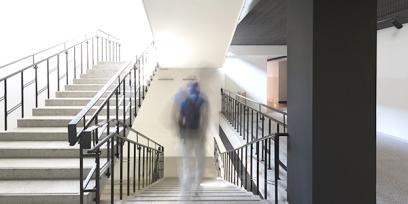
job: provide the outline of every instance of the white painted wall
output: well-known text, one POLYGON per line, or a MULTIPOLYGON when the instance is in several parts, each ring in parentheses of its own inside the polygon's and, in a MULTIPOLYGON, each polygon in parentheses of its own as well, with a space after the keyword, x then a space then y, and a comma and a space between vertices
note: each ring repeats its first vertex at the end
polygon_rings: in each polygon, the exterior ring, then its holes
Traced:
MULTIPOLYGON (((7 63, 75 37, 75 43, 84 40, 86 35, 90 36, 95 34, 97 29, 101 29, 121 39, 122 47, 122 60, 128 60, 141 52, 152 39, 150 29, 142 2, 131 0, 59 0, 0 0, 0 66, 7 63)), ((20 74, 8 79, 8 110, 20 102, 20 94, 13 94, 12 87, 20 87, 20 74)), ((29 117, 34 106, 34 85, 25 88, 25 116, 29 117)), ((0 78, 32 63, 30 58, 19 64, 0 70, 0 78)), ((39 64, 39 88, 45 87, 46 82, 45 77, 46 63, 39 64)), ((9 130, 16 126, 15 119, 21 117, 21 108, 9 115, 9 130)), ((32 68, 24 72, 24 79, 26 83, 34 78, 34 72, 32 68)), ((52 85, 50 90, 52 98, 57 87, 54 81, 56 77, 56 71, 50 75, 52 85)), ((43 58, 62 50, 62 46, 36 58, 43 58)), ((3 130, 4 109, 0 108, 0 130, 3 130)), ((39 97, 39 103, 41 107, 46 96, 44 91, 39 97)), ((0 98, 4 95, 4 83, 0 81, 0 98)), ((56 58, 50 60, 50 69, 56 68, 56 58)), ((69 62, 71 67, 73 63, 72 52, 71 50, 69 62)), ((4 107, 4 102, 0 101, 0 107, 4 107)), ((79 50, 77 50, 77 59, 79 59, 79 50)), ((81 60, 77 60, 78 68, 81 60)), ((71 68, 70 76, 74 75, 71 68)), ((61 66, 65 65, 62 59, 61 66)))
POLYGON ((74 37, 84 37, 85 34, 95 32, 97 28, 104 30, 120 38, 123 45, 122 49, 123 59, 127 59, 133 56, 146 46, 152 38, 149 26, 142 2, 133 0, 57 0, 2 0, 0 3, 0 57, 0 65, 42 49, 74 37))
POLYGON ((403 28, 399 30, 393 27, 381 30, 377 32, 377 130, 386 134, 391 135, 408 140, 408 63, 407 59, 408 49, 408 24, 404 24, 403 28))
POLYGON ((225 76, 223 87, 234 92, 242 91, 246 92, 247 96, 255 100, 267 104, 267 59, 280 56, 286 56, 287 53, 286 46, 248 46, 231 46, 229 49, 229 53, 221 70, 225 76))
POLYGON ((172 106, 174 101, 174 97, 179 88, 190 82, 182 78, 190 78, 193 76, 198 79, 201 87, 201 91, 207 95, 209 102, 210 109, 209 122, 209 126, 207 134, 206 148, 206 163, 207 170, 205 175, 208 177, 215 176, 215 169, 213 165, 213 138, 218 135, 220 103, 220 90, 223 80, 222 73, 217 69, 177 69, 159 70, 158 74, 153 81, 136 119, 134 123, 133 127, 142 133, 163 145, 165 149, 165 159, 166 176, 177 176, 179 164, 179 160, 181 156, 181 150, 179 137, 176 125, 172 111, 172 106), (157 80, 160 78, 171 78, 174 80, 157 80))
POLYGON ((143 0, 144 3, 158 51, 160 66, 168 68, 217 68, 221 67, 224 61, 227 50, 233 37, 243 3, 244 0, 166 0, 143 0))

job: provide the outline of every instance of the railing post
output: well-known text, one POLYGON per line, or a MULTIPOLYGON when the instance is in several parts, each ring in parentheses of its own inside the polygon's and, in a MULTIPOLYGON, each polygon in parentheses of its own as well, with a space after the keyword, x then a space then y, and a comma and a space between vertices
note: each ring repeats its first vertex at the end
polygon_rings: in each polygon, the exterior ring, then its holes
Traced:
POLYGON ((114 193, 115 195, 114 186, 115 186, 114 183, 114 165, 115 161, 114 150, 115 147, 114 142, 115 140, 113 136, 110 140, 111 149, 111 153, 110 157, 111 162, 110 166, 111 176, 110 174, 111 178, 111 204, 114 204, 114 193))
POLYGON ((96 55, 97 53, 96 59, 96 63, 100 62, 99 61, 99 36, 96 36, 96 55))
POLYGON ((136 79, 136 65, 133 66, 134 72, 133 70, 134 78, 134 117, 138 116, 137 115, 137 94, 136 79))
POLYGON ((274 158, 275 168, 274 172, 275 188, 275 203, 278 204, 278 190, 279 182, 278 184, 279 176, 279 136, 280 135, 276 134, 275 139, 275 153, 274 158))
POLYGON ((130 142, 127 142, 128 146, 127 144, 127 196, 131 195, 130 194, 130 142))
POLYGON ((140 183, 141 179, 140 181, 141 177, 140 173, 141 169, 141 164, 140 166, 141 160, 141 147, 142 146, 138 145, 138 190, 140 190, 140 186, 141 182, 140 183))
POLYGON ((72 78, 76 79, 76 46, 74 46, 74 55, 73 53, 74 57, 73 60, 74 60, 73 64, 74 62, 74 71, 73 69, 74 73, 73 75, 75 76, 72 78))
POLYGON ((89 40, 87 40, 86 43, 86 51, 87 55, 86 53, 87 57, 86 61, 87 65, 86 70, 89 70, 89 40))
POLYGON ((133 146, 134 151, 133 152, 133 158, 134 156, 133 161, 133 191, 135 194, 136 190, 136 143, 134 143, 133 146))
POLYGON ((82 147, 80 140, 79 143, 80 141, 79 150, 79 159, 80 167, 79 171, 80 169, 79 175, 80 179, 79 183, 80 187, 80 204, 84 204, 84 194, 83 177, 83 145, 82 147))
POLYGON ((46 62, 47 68, 46 72, 47 71, 46 77, 47 85, 47 97, 49 100, 50 96, 50 92, 49 77, 50 73, 49 72, 49 60, 48 58, 46 62))
POLYGON ((34 75, 35 85, 35 106, 37 109, 38 105, 38 67, 36 63, 34 66, 35 77, 34 75))
POLYGON ((95 198, 96 204, 99 204, 100 202, 100 195, 101 191, 100 182, 100 151, 98 150, 95 154, 96 169, 95 176, 95 188, 96 190, 95 194, 95 198))
POLYGON ((20 78, 21 82, 21 117, 24 118, 24 71, 22 71, 21 74, 21 80, 20 78))
POLYGON ((57 77, 57 91, 60 91, 60 56, 58 53, 57 58, 57 75, 56 73, 57 77))
POLYGON ((259 165, 260 161, 259 156, 259 141, 257 141, 256 144, 256 163, 257 161, 256 170, 257 174, 256 176, 256 180, 257 190, 256 195, 259 195, 260 192, 259 187, 260 189, 259 182, 259 165))
POLYGON ((268 161, 267 156, 268 139, 264 140, 264 145, 265 145, 263 149, 264 155, 265 155, 264 162, 264 198, 266 201, 267 197, 267 191, 268 193, 267 188, 267 165, 268 161))
POLYGON ((92 67, 95 65, 94 60, 95 51, 94 50, 94 37, 92 37, 92 48, 91 46, 92 52, 91 51, 92 55, 92 67))
POLYGON ((82 75, 83 73, 83 43, 81 43, 80 46, 81 50, 80 48, 80 56, 81 54, 80 61, 80 70, 82 75))
POLYGON ((66 85, 68 85, 69 81, 69 77, 68 62, 68 50, 65 51, 66 57, 66 85))
POLYGON ((7 105, 7 79, 4 79, 4 120, 5 118, 4 123, 4 128, 6 132, 7 130, 7 119, 8 113, 6 112, 8 112, 7 108, 8 110, 7 105))

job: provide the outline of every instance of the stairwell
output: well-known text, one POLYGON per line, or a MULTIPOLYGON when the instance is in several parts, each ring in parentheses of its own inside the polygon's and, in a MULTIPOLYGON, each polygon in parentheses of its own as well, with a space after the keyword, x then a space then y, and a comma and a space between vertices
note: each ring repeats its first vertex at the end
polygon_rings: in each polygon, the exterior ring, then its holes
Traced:
POLYGON ((136 193, 135 195, 127 198, 127 200, 121 203, 137 204, 158 203, 162 204, 177 203, 212 203, 217 204, 240 203, 244 204, 261 203, 267 203, 251 193, 246 191, 243 189, 235 186, 219 178, 210 178, 204 179, 196 189, 192 189, 184 194, 180 194, 180 186, 178 178, 165 178, 145 189, 136 193))
MULTIPOLYGON (((46 99, 45 106, 32 109, 32 117, 18 119, 17 124, 17 128, 0 132, 0 203, 12 204, 17 203, 56 203, 63 204, 79 203, 79 169, 78 146, 70 146, 67 140, 67 124, 92 98, 103 86, 121 67, 122 63, 114 62, 101 62, 78 79, 75 79, 72 85, 66 85, 65 91, 56 92, 56 98, 46 99)), ((86 158, 84 161, 84 168, 86 175, 90 170, 94 162, 94 158, 86 158)), ((88 201, 92 201, 92 196, 86 196, 88 201)), ((97 106, 90 112, 93 113, 97 106)), ((101 114, 107 114, 102 111, 101 114)))

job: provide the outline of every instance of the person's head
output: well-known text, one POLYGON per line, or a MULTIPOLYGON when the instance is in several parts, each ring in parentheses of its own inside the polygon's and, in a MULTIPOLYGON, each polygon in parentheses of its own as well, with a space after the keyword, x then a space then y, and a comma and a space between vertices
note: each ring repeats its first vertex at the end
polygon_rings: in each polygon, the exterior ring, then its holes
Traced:
POLYGON ((199 84, 198 81, 194 80, 195 81, 190 82, 187 86, 188 93, 191 95, 198 95, 200 92, 199 88, 199 84))

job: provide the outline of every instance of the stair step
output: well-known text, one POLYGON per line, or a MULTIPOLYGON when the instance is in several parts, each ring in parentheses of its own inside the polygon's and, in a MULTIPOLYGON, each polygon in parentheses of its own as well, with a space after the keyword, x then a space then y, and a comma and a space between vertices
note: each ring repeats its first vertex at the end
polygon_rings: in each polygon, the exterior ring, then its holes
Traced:
MULTIPOLYGON (((95 96, 98 92, 99 91, 58 91, 60 92, 56 92, 56 98, 91 98, 95 96)), ((112 92, 110 91, 103 93, 102 97, 108 97, 112 92)), ((133 94, 135 94, 128 91, 126 91, 126 95, 133 94)))
MULTIPOLYGON (((33 116, 35 117, 19 119, 17 121, 17 126, 20 127, 67 127, 68 123, 74 118, 71 116, 33 116)), ((78 122, 78 127, 83 127, 83 123, 82 120, 78 122)), ((129 115, 127 114, 126 120, 129 120, 129 115)), ((113 122, 112 125, 114 125, 113 122)))
MULTIPOLYGON (((32 115, 35 116, 56 116, 54 115, 63 116, 74 116, 78 113, 83 109, 83 106, 49 106, 45 107, 37 108, 32 109, 32 115)), ((98 106, 94 106, 88 113, 88 115, 90 115, 94 113, 100 107, 98 106)), ((110 114, 114 114, 116 110, 117 109, 113 106, 116 104, 111 104, 110 110, 110 114)), ((100 114, 102 115, 106 115, 107 114, 107 110, 105 107, 101 110, 100 114)), ((123 109, 121 105, 119 108, 119 113, 122 114, 123 109)))
POLYGON ((108 79, 108 80, 112 78, 113 75, 112 74, 108 75, 103 73, 88 73, 90 74, 86 73, 88 74, 81 74, 80 77, 82 79, 91 79, 95 78, 108 79))
POLYGON ((100 68, 88 70, 86 74, 107 74, 111 76, 112 76, 117 73, 120 69, 118 68, 104 67, 100 67, 100 68))
MULTIPOLYGON (((87 98, 77 98, 71 97, 73 98, 62 98, 46 99, 45 102, 45 106, 84 106, 88 104, 92 99, 91 97, 87 98)), ((110 105, 112 106, 116 105, 116 98, 114 97, 110 99, 110 105)), ((97 101, 96 105, 101 105, 105 98, 101 98, 101 99, 97 101)), ((129 99, 127 97, 126 102, 127 105, 129 103, 129 99)), ((119 102, 121 99, 122 98, 119 98, 119 102)))
MULTIPOLYGON (((101 90, 104 86, 106 84, 74 84, 72 85, 65 85, 65 90, 68 91, 84 91, 82 90, 91 91, 97 91, 101 90)), ((111 86, 111 89, 115 88, 113 87, 115 86, 111 86)))
POLYGON ((74 86, 76 84, 103 84, 101 85, 107 84, 105 83, 109 81, 109 79, 105 78, 98 78, 86 79, 83 78, 79 79, 74 79, 73 82, 74 86))
POLYGON ((200 196, 196 197, 177 197, 179 196, 173 197, 145 197, 142 195, 137 195, 137 197, 131 198, 127 200, 130 201, 178 201, 259 201, 259 198, 258 198, 251 196, 216 196, 204 197, 200 196))
POLYGON ((66 127, 56 128, 47 127, 45 128, 16 128, 11 130, 5 131, 0 131, 0 141, 67 141, 68 136, 67 135, 67 129, 66 127))
MULTIPOLYGON (((68 139, 67 131, 67 127, 66 126, 64 127, 37 127, 17 128, 6 131, 0 131, 0 141, 65 141, 65 143, 68 139)), ((103 133, 102 136, 106 135, 107 134, 103 133)))
MULTIPOLYGON (((0 180, 11 180, 34 179, 79 179, 79 159, 75 158, 74 159, 68 158, 63 159, 23 158, 24 159, 16 158, 11 159, 0 159, 0 180)), ((95 160, 91 158, 84 158, 84 174, 87 175, 94 164, 95 160)))
MULTIPOLYGON (((0 203, 15 204, 21 204, 25 203, 36 204, 66 204, 79 203, 79 182, 78 178, 73 180, 4 180, 0 182, 0 203)), ((91 203, 92 197, 91 195, 87 193, 85 198, 88 202, 86 203, 91 203)), ((92 183, 89 185, 93 185, 93 181, 92 183)))
POLYGON ((79 152, 79 147, 75 146, 69 146, 68 141, 0 141, 0 158, 78 158, 79 152))

